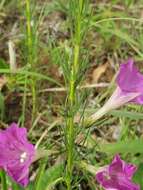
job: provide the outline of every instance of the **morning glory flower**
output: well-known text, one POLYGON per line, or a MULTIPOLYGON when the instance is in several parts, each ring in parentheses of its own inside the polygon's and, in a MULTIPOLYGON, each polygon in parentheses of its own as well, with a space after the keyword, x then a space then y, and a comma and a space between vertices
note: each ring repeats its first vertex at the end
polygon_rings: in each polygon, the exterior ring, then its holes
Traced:
POLYGON ((12 123, 6 130, 0 131, 0 168, 1 168, 6 171, 7 174, 15 181, 22 186, 26 187, 29 182, 29 168, 33 160, 35 154, 35 150, 34 146, 30 143, 28 142, 27 137, 27 133, 26 128, 19 128, 17 124, 16 123, 12 123))
POLYGON ((143 74, 140 73, 136 67, 135 68, 134 61, 131 59, 130 59, 125 63, 120 65, 119 72, 118 72, 116 80, 117 86, 110 98, 107 101, 101 109, 100 109, 94 114, 89 118, 89 121, 93 122, 101 117, 108 112, 114 109, 116 109, 122 106, 127 103, 130 103, 143 104, 143 74))
POLYGON ((140 190, 140 189, 139 185, 136 184, 131 181, 134 173, 135 173, 136 169, 137 169, 135 165, 124 162, 126 161, 121 160, 119 155, 116 155, 113 160, 111 164, 103 168, 99 171, 97 172, 96 177, 97 182, 106 190, 140 190))
POLYGON ((117 77, 117 83, 123 94, 128 95, 126 94, 133 93, 138 93, 138 95, 130 101, 133 102, 134 102, 138 104, 143 104, 143 73, 142 75, 134 65, 134 61, 131 59, 130 58, 127 62, 127 63, 121 65, 119 73, 117 77))

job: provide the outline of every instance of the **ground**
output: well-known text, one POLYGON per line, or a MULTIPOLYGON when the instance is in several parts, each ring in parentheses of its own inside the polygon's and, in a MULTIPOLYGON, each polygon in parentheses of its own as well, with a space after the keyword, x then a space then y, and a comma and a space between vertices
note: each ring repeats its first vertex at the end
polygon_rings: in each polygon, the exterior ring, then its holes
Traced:
MULTIPOLYGON (((69 1, 65 0, 31 0, 30 5, 30 12, 28 12, 26 1, 9 0, 0 1, 0 88, 0 112, 1 116, 0 125, 1 129, 5 129, 10 122, 17 122, 28 129, 31 142, 42 149, 51 150, 48 160, 45 165, 45 172, 50 170, 51 174, 55 170, 61 174, 58 164, 64 163, 66 166, 65 155, 65 127, 69 112, 68 96, 70 83, 68 79, 70 69, 65 66, 72 57, 74 43, 71 35, 75 26, 71 30, 71 23, 76 19, 71 17, 72 12, 69 1)), ((80 55, 79 62, 81 61, 79 76, 80 81, 77 88, 75 102, 78 104, 73 108, 79 112, 74 115, 76 118, 84 113, 85 118, 102 106, 112 93, 116 87, 115 77, 121 63, 125 62, 130 58, 134 59, 139 69, 142 70, 143 50, 143 21, 142 0, 127 0, 123 1, 115 0, 110 1, 106 0, 98 1, 93 0, 88 2, 87 9, 84 16, 82 32, 86 34, 82 37, 80 47, 80 55)), ((119 110, 113 111, 98 121, 88 130, 83 129, 82 122, 75 124, 76 141, 74 146, 77 163, 74 167, 73 176, 78 176, 73 178, 73 189, 86 190, 90 190, 99 189, 96 181, 94 175, 82 168, 77 161, 84 160, 90 166, 102 166, 108 164, 116 153, 121 152, 123 158, 134 163, 141 164, 142 152, 137 152, 135 147, 130 150, 125 152, 124 147, 124 140, 137 139, 142 136, 142 119, 143 107, 138 105, 130 104, 123 107, 119 110), (103 148, 101 144, 121 142, 110 148, 107 147, 103 148)), ((36 162, 31 170, 31 179, 34 180, 39 168, 40 162, 36 162)), ((58 184, 56 189, 64 190, 66 184, 55 182, 58 184)), ((56 181, 51 177, 49 184, 56 181)))

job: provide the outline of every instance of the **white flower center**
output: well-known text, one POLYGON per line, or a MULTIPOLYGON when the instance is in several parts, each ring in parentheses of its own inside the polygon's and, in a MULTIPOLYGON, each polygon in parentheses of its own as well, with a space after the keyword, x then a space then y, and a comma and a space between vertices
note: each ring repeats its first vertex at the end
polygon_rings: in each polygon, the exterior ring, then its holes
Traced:
POLYGON ((20 156, 20 163, 24 163, 26 161, 27 157, 27 153, 25 152, 23 152, 20 156))
POLYGON ((108 180, 112 179, 111 178, 111 177, 108 172, 106 172, 103 174, 105 179, 108 180))

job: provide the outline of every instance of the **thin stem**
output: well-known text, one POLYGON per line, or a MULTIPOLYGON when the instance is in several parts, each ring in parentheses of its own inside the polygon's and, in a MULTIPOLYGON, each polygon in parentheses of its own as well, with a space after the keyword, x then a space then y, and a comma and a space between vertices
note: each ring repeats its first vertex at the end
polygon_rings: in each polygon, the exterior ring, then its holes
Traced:
MULTIPOLYGON (((68 148, 67 152, 68 156, 67 165, 67 189, 70 190, 71 190, 71 182, 73 166, 74 150, 74 115, 72 114, 68 119, 67 121, 68 129, 67 139, 68 143, 68 148)), ((78 61, 78 57, 76 56, 78 52, 76 52, 77 51, 75 47, 75 51, 74 57, 75 57, 74 62, 71 73, 70 87, 69 92, 69 100, 70 108, 73 108, 74 107, 75 99, 75 92, 76 94, 75 86, 75 82, 74 75, 76 63, 78 61)), ((69 111, 72 112, 72 110, 69 111)))
MULTIPOLYGON (((33 41, 33 37, 31 23, 31 17, 30 0, 26 0, 26 11, 27 27, 27 39, 28 55, 28 63, 30 66, 30 68, 34 69, 33 63, 34 61, 33 52, 34 50, 33 43, 34 45, 33 41)), ((31 83, 32 99, 32 121, 33 123, 34 119, 36 111, 36 87, 35 78, 33 78, 31 79, 31 83)))
POLYGON ((0 4, 0 11, 2 9, 6 1, 7 0, 2 0, 0 4))
POLYGON ((32 45, 33 47, 32 43, 33 45, 32 40, 32 36, 31 21, 31 15, 30 4, 30 0, 26 0, 26 12, 27 26, 27 39, 28 53, 28 62, 31 66, 32 62, 32 56, 33 58, 32 53, 32 45))
POLYGON ((6 176, 4 171, 2 170, 0 173, 1 178, 2 188, 3 190, 7 190, 6 176))
POLYGON ((84 120, 83 126, 88 128, 88 127, 92 126, 95 122, 104 116, 108 111, 109 110, 105 107, 107 106, 104 106, 102 107, 96 112, 89 117, 84 120))
POLYGON ((71 183, 72 179, 72 175, 74 158, 74 143, 75 137, 74 122, 74 118, 75 114, 73 110, 74 110, 76 103, 76 89, 77 91, 76 85, 76 81, 79 69, 79 56, 80 50, 81 32, 81 11, 83 4, 83 0, 79 0, 78 3, 79 9, 76 22, 76 29, 74 38, 73 43, 74 41, 74 52, 73 63, 71 67, 71 71, 69 85, 69 91, 68 98, 69 110, 70 116, 68 116, 67 123, 67 129, 68 127, 67 134, 67 169, 67 173, 66 177, 67 181, 67 190, 71 190, 72 188, 71 183))
POLYGON ((26 92, 27 88, 27 77, 28 79, 27 75, 28 74, 25 75, 24 88, 23 100, 22 109, 22 123, 21 121, 22 125, 22 128, 24 126, 25 118, 26 104, 27 96, 26 92))
POLYGON ((32 122, 33 124, 36 112, 36 84, 33 78, 32 80, 32 122))
POLYGON ((114 21, 119 20, 123 21, 122 20, 132 21, 139 22, 143 22, 143 20, 141 17, 140 19, 136 18, 124 17, 110 17, 112 18, 103 19, 96 21, 90 24, 96 26, 96 24, 99 24, 103 22, 114 21))

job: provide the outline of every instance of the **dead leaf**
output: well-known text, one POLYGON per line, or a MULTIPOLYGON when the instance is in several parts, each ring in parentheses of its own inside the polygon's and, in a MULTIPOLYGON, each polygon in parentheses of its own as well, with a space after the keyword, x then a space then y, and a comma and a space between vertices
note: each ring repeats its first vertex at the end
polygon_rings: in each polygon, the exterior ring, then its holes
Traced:
POLYGON ((108 66, 108 64, 106 63, 104 64, 100 66, 99 66, 93 70, 92 77, 92 83, 97 83, 99 80, 102 74, 104 74, 108 66))
POLYGON ((7 78, 5 76, 1 76, 0 79, 0 90, 1 90, 3 86, 7 83, 7 78))

